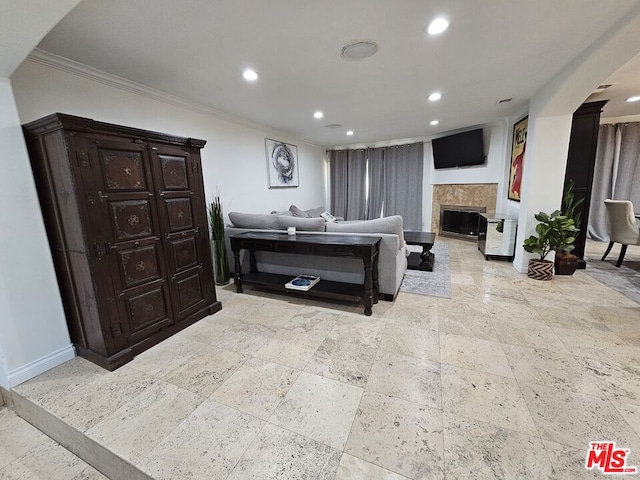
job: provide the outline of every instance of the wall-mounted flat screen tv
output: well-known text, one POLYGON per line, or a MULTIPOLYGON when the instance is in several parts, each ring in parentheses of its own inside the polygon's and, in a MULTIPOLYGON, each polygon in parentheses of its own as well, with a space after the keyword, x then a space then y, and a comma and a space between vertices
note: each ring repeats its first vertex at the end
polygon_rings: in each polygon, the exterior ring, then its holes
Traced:
POLYGON ((480 165, 485 163, 483 136, 482 128, 469 131, 432 140, 432 144, 434 161, 434 168, 439 169, 480 165))

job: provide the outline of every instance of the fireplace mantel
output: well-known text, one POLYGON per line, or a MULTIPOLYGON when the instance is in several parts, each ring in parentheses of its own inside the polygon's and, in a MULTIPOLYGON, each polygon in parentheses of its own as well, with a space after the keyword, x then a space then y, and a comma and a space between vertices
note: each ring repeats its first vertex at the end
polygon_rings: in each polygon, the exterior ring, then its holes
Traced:
POLYGON ((487 211, 495 211, 496 207, 498 183, 491 183, 489 184, 439 184, 433 186, 431 231, 436 232, 440 232, 440 211, 442 205, 461 205, 471 207, 485 207, 487 211))

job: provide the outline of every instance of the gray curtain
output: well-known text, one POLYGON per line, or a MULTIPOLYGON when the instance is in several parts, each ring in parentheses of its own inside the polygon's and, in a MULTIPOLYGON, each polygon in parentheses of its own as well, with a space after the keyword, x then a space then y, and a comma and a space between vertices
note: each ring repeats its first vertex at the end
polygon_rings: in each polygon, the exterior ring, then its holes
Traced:
POLYGON ((598 140, 592 187, 587 233, 588 237, 596 240, 603 241, 608 240, 606 211, 603 200, 612 198, 613 188, 614 164, 614 160, 616 148, 616 129, 614 124, 606 124, 599 127, 598 140))
POLYGON ((595 240, 608 241, 606 210, 603 203, 606 198, 622 200, 631 200, 637 213, 640 209, 640 122, 629 123, 601 126, 599 133, 589 218, 587 235, 595 240))
POLYGON ((329 150, 330 200, 331 204, 329 207, 332 214, 338 216, 345 218, 347 211, 347 174, 348 150, 329 150))
POLYGON ((423 169, 423 142, 413 144, 389 147, 384 147, 384 182, 385 186, 384 211, 384 216, 401 215, 403 219, 404 229, 420 231, 422 226, 422 191, 423 169))
POLYGON ((632 123, 619 124, 618 129, 620 133, 620 148, 619 161, 614 191, 614 199, 629 200, 633 203, 636 212, 640 211, 640 122, 630 122, 632 123))
POLYGON ((382 217, 382 209, 385 196, 384 173, 384 148, 371 148, 368 150, 369 170, 369 200, 367 212, 367 219, 373 219, 382 217))
POLYGON ((345 220, 364 220, 367 212, 366 191, 367 152, 364 148, 357 150, 348 150, 347 173, 347 202, 345 220))

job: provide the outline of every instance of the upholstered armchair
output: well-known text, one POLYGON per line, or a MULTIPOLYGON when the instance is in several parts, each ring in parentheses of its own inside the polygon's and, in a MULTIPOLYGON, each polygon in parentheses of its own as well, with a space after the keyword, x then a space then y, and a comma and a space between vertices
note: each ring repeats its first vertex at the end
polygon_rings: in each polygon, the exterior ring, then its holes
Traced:
POLYGON ((612 200, 608 199, 604 201, 607 210, 608 224, 610 243, 605 253, 602 258, 603 261, 609 253, 616 242, 622 244, 620 255, 615 267, 620 267, 624 258, 628 245, 640 245, 640 229, 635 217, 632 202, 625 200, 612 200))

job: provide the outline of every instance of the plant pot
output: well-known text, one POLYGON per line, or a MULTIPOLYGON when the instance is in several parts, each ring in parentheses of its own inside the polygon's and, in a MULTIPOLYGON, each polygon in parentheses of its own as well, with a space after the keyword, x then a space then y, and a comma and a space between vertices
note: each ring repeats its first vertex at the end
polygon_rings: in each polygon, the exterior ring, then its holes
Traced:
POLYGON ((530 259, 528 265, 528 269, 527 273, 528 277, 538 280, 551 280, 553 277, 554 263, 548 260, 530 259))
POLYGON ((579 261, 578 257, 572 254, 568 253, 561 252, 557 252, 555 259, 555 275, 573 275, 578 267, 579 261))
POLYGON ((225 242, 223 241, 217 242, 216 240, 211 242, 214 271, 215 285, 225 285, 230 282, 230 278, 228 261, 225 242))

